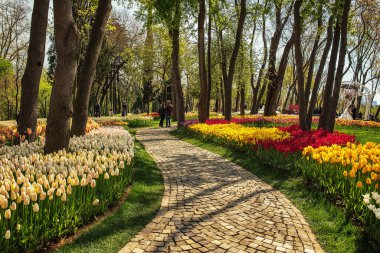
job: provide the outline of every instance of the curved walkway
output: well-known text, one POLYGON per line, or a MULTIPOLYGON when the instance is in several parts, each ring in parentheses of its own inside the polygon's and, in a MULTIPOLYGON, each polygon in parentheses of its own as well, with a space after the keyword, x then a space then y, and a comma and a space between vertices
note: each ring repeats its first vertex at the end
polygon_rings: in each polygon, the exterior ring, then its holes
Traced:
POLYGON ((169 134, 169 130, 165 128, 161 129, 145 129, 138 132, 137 138, 145 147, 148 152, 156 161, 164 176, 165 191, 160 210, 154 219, 119 252, 277 252, 323 252, 309 226, 301 214, 285 196, 239 166, 215 154, 179 140, 169 134))

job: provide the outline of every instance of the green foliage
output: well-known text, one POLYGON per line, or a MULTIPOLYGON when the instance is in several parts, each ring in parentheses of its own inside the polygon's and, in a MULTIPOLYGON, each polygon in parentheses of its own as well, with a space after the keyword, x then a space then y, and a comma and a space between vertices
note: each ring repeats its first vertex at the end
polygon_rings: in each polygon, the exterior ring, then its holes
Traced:
MULTIPOLYGON (((17 92, 16 88, 20 87, 15 85, 16 81, 14 75, 13 66, 11 62, 7 60, 0 57, 0 120, 5 119, 11 119, 14 115, 14 110, 13 110, 16 106, 16 102, 15 95, 17 92)), ((16 84, 19 85, 19 83, 16 84)))
POLYGON ((47 72, 45 71, 43 71, 40 82, 39 93, 38 99, 39 107, 39 117, 44 118, 46 118, 48 114, 48 106, 50 103, 50 99, 52 88, 52 86, 50 82, 49 83, 49 78, 47 72))
POLYGON ((153 119, 149 117, 150 118, 142 118, 144 117, 138 118, 128 118, 127 116, 126 121, 127 123, 128 121, 128 127, 134 128, 149 127, 153 126, 155 123, 153 119))
POLYGON ((0 78, 2 78, 8 76, 13 75, 13 67, 11 62, 7 60, 0 57, 0 78))

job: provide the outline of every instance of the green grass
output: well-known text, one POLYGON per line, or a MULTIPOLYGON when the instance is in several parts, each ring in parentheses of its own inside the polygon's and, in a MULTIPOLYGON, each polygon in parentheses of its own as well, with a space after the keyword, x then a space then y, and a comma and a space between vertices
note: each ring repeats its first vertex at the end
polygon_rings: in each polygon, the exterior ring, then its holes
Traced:
POLYGON ((376 142, 380 143, 380 129, 375 128, 363 127, 354 127, 340 126, 336 126, 335 129, 336 130, 344 133, 351 134, 356 136, 356 140, 360 142, 361 143, 372 142, 376 142))
POLYGON ((323 194, 319 192, 312 191, 306 187, 301 176, 294 176, 283 170, 270 167, 261 163, 256 159, 241 152, 212 143, 207 143, 184 134, 177 130, 171 133, 184 141, 185 141, 220 155, 243 167, 286 195, 292 202, 303 214, 311 226, 321 245, 327 252, 345 253, 356 252, 364 253, 368 252, 379 252, 375 245, 371 244, 362 229, 354 225, 351 221, 347 221, 344 210, 338 207, 333 203, 329 202, 323 194))
POLYGON ((109 252, 118 252, 135 235, 153 218, 159 209, 163 192, 163 181, 161 173, 154 161, 147 153, 139 142, 135 142, 135 171, 133 184, 125 202, 121 205, 119 209, 98 224, 87 232, 83 233, 79 238, 72 243, 64 246, 57 251, 59 252, 109 252))

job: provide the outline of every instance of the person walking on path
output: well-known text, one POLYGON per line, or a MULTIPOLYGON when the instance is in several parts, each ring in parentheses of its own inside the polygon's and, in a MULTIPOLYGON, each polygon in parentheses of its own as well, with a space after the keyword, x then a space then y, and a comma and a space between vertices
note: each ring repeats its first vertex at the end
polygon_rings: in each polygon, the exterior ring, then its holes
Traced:
POLYGON ((165 110, 166 120, 166 127, 170 127, 170 119, 173 108, 173 107, 170 100, 168 100, 166 104, 165 110))
POLYGON ((95 117, 100 117, 100 113, 101 109, 100 105, 98 101, 96 101, 95 106, 95 117))
POLYGON ((122 113, 122 115, 123 117, 127 115, 127 105, 126 101, 123 101, 122 108, 123 108, 122 113))
POLYGON ((163 127, 163 123, 165 118, 165 102, 162 102, 161 106, 159 107, 158 112, 160 119, 160 121, 159 126, 162 127, 163 127))

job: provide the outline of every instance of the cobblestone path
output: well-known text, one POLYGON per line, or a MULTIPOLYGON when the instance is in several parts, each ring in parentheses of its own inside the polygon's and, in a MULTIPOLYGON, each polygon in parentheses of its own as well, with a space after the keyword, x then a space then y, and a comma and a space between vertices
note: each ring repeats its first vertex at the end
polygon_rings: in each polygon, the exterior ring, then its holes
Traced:
POLYGON ((119 252, 277 252, 323 252, 309 226, 302 215, 285 196, 239 166, 215 154, 179 140, 169 134, 169 129, 145 129, 138 132, 137 139, 141 141, 150 155, 155 159, 163 174, 165 190, 160 210, 154 219, 119 252))

